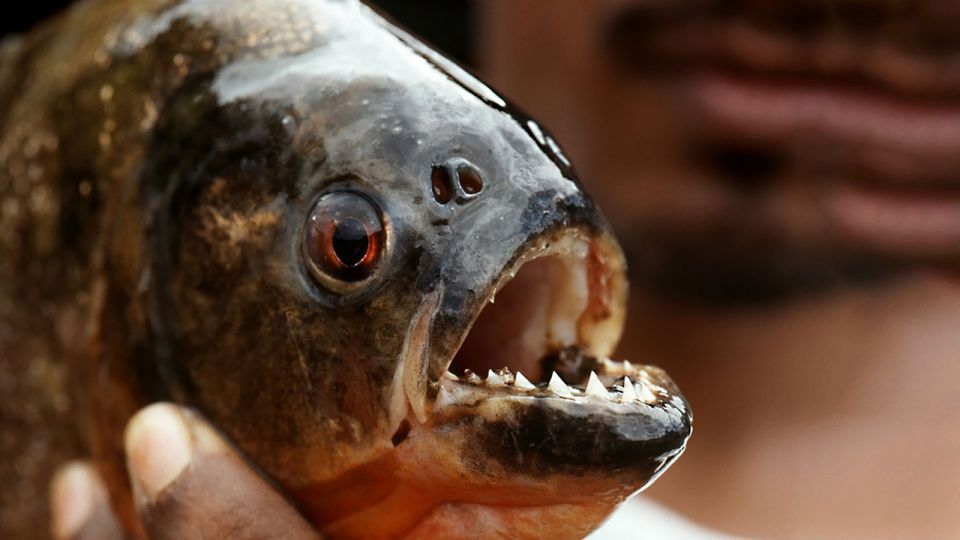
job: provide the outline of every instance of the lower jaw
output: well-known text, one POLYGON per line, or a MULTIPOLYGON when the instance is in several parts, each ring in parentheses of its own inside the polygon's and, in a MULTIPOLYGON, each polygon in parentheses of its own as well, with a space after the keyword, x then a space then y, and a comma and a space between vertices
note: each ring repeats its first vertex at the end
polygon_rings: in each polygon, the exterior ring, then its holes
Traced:
POLYGON ((511 485, 496 478, 474 478, 466 476, 463 469, 449 463, 460 458, 457 452, 444 453, 422 426, 412 428, 409 441, 381 460, 364 468, 332 490, 329 485, 321 489, 325 496, 317 497, 320 490, 308 488, 295 494, 304 506, 305 511, 325 537, 333 539, 380 540, 433 538, 466 539, 501 538, 536 539, 582 538, 601 523, 632 492, 628 487, 613 485, 608 478, 579 478, 567 475, 547 481, 525 485, 511 485), (341 508, 339 517, 329 512, 323 515, 310 515, 311 490, 313 502, 325 506, 334 498, 346 497, 355 500, 353 508, 341 508), (370 496, 361 500, 350 493, 370 496))
MULTIPOLYGON (((471 422, 457 424, 455 418, 488 418, 468 404, 452 404, 445 412, 436 411, 426 423, 421 423, 411 409, 391 448, 378 459, 323 485, 308 486, 292 493, 310 520, 330 539, 465 538, 581 538, 598 526, 621 503, 660 473, 635 465, 636 469, 600 470, 585 463, 568 471, 513 468, 501 465, 472 437, 471 422)), ((615 410, 647 407, 643 400, 643 379, 634 367, 629 372, 635 375, 637 396, 624 405, 613 388, 609 393, 610 402, 571 387, 576 397, 562 399, 572 404, 581 401, 615 410)), ((525 399, 557 400, 546 387, 519 391, 504 385, 491 388, 446 380, 441 383, 465 386, 470 395, 504 394, 505 398, 512 392, 529 394, 525 399)), ((660 472, 679 455, 679 451, 663 463, 660 472)), ((659 400, 678 399, 657 393, 659 400)), ((612 379, 613 373, 602 375, 603 380, 612 379)))

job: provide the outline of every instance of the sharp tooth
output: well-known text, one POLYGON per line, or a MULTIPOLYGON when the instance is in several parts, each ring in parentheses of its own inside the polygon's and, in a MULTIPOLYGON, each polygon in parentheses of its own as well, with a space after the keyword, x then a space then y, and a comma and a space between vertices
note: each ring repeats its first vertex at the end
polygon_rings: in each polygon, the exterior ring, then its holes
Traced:
POLYGON ((486 381, 487 385, 504 385, 505 381, 502 377, 491 370, 488 370, 488 373, 486 381))
POLYGON ((476 374, 469 370, 464 370, 464 379, 468 382, 474 384, 478 384, 482 383, 482 379, 476 374))
POLYGON ((459 381, 459 379, 454 374, 449 371, 447 371, 443 374, 443 378, 453 381, 459 381))
POLYGON ((520 371, 515 376, 515 386, 519 388, 533 390, 531 389, 536 389, 536 386, 531 383, 520 371))
POLYGON ((624 371, 630 373, 634 372, 634 368, 632 363, 629 361, 624 361, 623 363, 623 367, 624 371))
POLYGON ((641 382, 637 385, 640 387, 639 396, 641 400, 647 403, 652 404, 657 402, 657 397, 645 383, 641 382))
POLYGON ((559 396, 571 398, 574 397, 568 386, 565 384, 557 373, 553 371, 548 387, 550 391, 559 396))
POLYGON ((599 379, 595 372, 591 372, 588 383, 586 387, 586 395, 604 398, 608 398, 609 395, 605 387, 599 379))
POLYGON ((625 377, 623 383, 623 392, 621 398, 621 402, 626 403, 635 401, 637 397, 635 389, 633 384, 629 377, 625 377))

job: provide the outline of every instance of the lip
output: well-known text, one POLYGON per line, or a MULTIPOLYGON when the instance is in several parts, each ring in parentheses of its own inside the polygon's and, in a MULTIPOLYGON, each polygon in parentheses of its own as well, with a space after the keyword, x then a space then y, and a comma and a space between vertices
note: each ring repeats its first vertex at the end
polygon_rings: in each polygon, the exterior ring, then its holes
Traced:
POLYGON ((960 54, 960 10, 939 8, 936 2, 917 2, 915 12, 897 18, 878 2, 850 1, 831 28, 819 3, 781 2, 759 9, 725 3, 651 2, 646 7, 632 4, 612 17, 607 44, 621 69, 640 77, 652 77, 669 82, 694 140, 705 146, 758 148, 773 155, 796 175, 824 184, 824 209, 845 241, 869 251, 911 256, 922 251, 932 258, 947 256, 960 241, 960 225, 955 217, 960 206, 960 54))
MULTIPOLYGON (((613 13, 606 25, 603 42, 608 54, 621 69, 641 74, 675 73, 706 68, 721 68, 725 71, 810 79, 823 78, 854 86, 881 88, 886 92, 906 97, 957 101, 960 95, 960 40, 955 31, 960 17, 925 20, 907 17, 898 22, 920 36, 911 42, 886 36, 880 24, 873 35, 863 36, 832 23, 826 12, 820 28, 800 33, 786 21, 777 26, 758 20, 755 13, 742 7, 719 14, 690 2, 670 2, 667 8, 662 1, 644 5, 631 4, 613 13), (936 34, 934 26, 949 25, 953 42, 944 44, 942 39, 921 48, 917 42, 936 34)), ((792 2, 782 2, 768 7, 770 12, 787 9, 792 2)))
POLYGON ((865 89, 849 88, 838 85, 769 80, 758 77, 740 76, 711 72, 693 76, 688 79, 689 97, 698 104, 697 111, 707 122, 745 138, 800 143, 811 140, 810 144, 842 144, 868 150, 894 152, 919 159, 941 158, 947 161, 957 161, 956 156, 960 149, 960 104, 936 104, 896 100, 865 89))
MULTIPOLYGON (((783 2, 767 8, 766 19, 780 17, 784 21, 779 28, 759 20, 755 10, 718 8, 721 3, 652 2, 644 6, 632 4, 612 15, 605 42, 610 53, 621 69, 639 76, 664 76, 677 81, 697 120, 736 136, 788 142, 812 136, 831 144, 861 145, 928 158, 955 155, 960 149, 960 33, 948 51, 934 52, 912 49, 880 35, 867 38, 830 27, 826 19, 820 23, 824 27, 799 35, 789 27, 793 10, 803 7, 796 2, 783 2)), ((913 30, 933 32, 929 26, 949 24, 943 20, 919 21, 912 23, 913 30)), ((850 5, 877 8, 876 3, 861 0, 850 5)), ((958 15, 951 26, 955 29, 960 23, 958 15)))
POLYGON ((943 193, 927 193, 882 186, 872 183, 845 182, 835 186, 831 191, 826 208, 833 221, 844 236, 860 244, 866 244, 887 253, 895 253, 910 257, 920 263, 957 265, 960 261, 957 256, 957 247, 960 242, 960 191, 953 189, 943 193))
POLYGON ((861 249, 895 255, 926 263, 955 263, 957 246, 960 241, 960 106, 907 103, 861 90, 810 84, 790 84, 709 73, 696 78, 687 88, 709 138, 726 138, 785 149, 796 163, 810 171, 813 178, 825 182, 824 211, 846 242, 861 249))
POLYGON ((854 182, 860 185, 873 184, 891 196, 900 192, 912 198, 911 191, 926 190, 935 197, 953 199, 958 193, 949 188, 960 186, 960 104, 911 102, 865 89, 819 82, 773 80, 759 76, 746 76, 712 71, 698 73, 687 78, 682 86, 689 113, 697 118, 696 138, 711 144, 742 144, 764 148, 783 156, 781 161, 813 179, 833 182, 854 182))
MULTIPOLYGON (((697 119, 735 136, 786 142, 813 136, 829 144, 860 145, 927 158, 955 156, 960 148, 960 35, 954 31, 960 23, 960 10, 937 12, 935 2, 916 2, 931 14, 925 17, 917 14, 903 23, 914 34, 937 35, 937 29, 952 28, 953 40, 936 51, 900 43, 897 35, 887 38, 883 32, 893 14, 880 15, 870 36, 852 29, 846 32, 831 17, 840 16, 810 2, 778 2, 761 10, 720 2, 703 3, 654 1, 642 4, 632 3, 611 15, 605 36, 606 48, 621 70, 641 76, 668 77, 678 82, 697 119), (794 28, 813 16, 821 19, 801 32, 794 28), (814 16, 803 10, 816 10, 814 16)), ((883 8, 877 2, 851 0, 850 7, 876 11, 883 8)))

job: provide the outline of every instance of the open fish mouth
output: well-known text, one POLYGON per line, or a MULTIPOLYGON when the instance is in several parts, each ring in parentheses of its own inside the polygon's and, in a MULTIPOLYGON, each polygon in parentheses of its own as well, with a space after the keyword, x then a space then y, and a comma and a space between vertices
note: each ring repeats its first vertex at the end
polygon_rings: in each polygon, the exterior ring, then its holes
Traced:
POLYGON ((652 406, 686 406, 674 384, 662 369, 608 358, 618 343, 623 327, 626 291, 623 263, 619 250, 603 237, 593 237, 574 229, 546 241, 539 241, 503 273, 436 385, 437 392, 431 416, 442 415, 445 409, 469 406, 485 400, 506 397, 557 400, 618 414, 628 414, 635 409, 652 406))
MULTIPOLYGON (((585 397, 588 386, 594 398, 600 396, 596 370, 605 375, 612 372, 612 363, 604 358, 615 346, 621 332, 623 313, 620 296, 625 294, 617 258, 578 230, 550 241, 541 241, 531 248, 503 273, 474 320, 439 383, 436 407, 459 405, 501 394, 574 399, 585 397)), ((638 378, 641 372, 622 374, 638 378)), ((640 393, 649 394, 649 389, 643 388, 640 393)))
POLYGON ((659 368, 609 359, 623 331, 626 293, 625 262, 617 244, 608 236, 571 228, 536 241, 508 266, 488 293, 454 353, 446 359, 423 359, 419 370, 408 369, 406 391, 415 415, 413 432, 433 431, 431 438, 441 438, 444 445, 455 447, 482 475, 494 470, 538 470, 540 474, 636 474, 620 486, 636 492, 655 479, 683 450, 692 428, 689 407, 670 378, 659 368), (420 385, 412 383, 418 371, 430 373, 420 385))

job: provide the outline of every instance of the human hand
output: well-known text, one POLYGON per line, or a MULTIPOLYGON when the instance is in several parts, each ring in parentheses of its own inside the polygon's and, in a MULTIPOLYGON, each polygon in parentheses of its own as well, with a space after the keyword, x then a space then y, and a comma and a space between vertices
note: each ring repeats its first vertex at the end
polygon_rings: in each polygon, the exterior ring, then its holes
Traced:
MULTIPOLYGON (((147 538, 154 539, 224 538, 239 539, 271 538, 294 539, 318 539, 319 535, 271 485, 256 473, 230 445, 196 413, 184 408, 168 404, 156 404, 143 409, 127 425, 125 436, 127 466, 136 507, 147 538)), ((50 492, 52 535, 55 540, 122 540, 125 534, 111 508, 105 485, 94 468, 86 463, 78 462, 66 466, 55 476, 50 492)))

